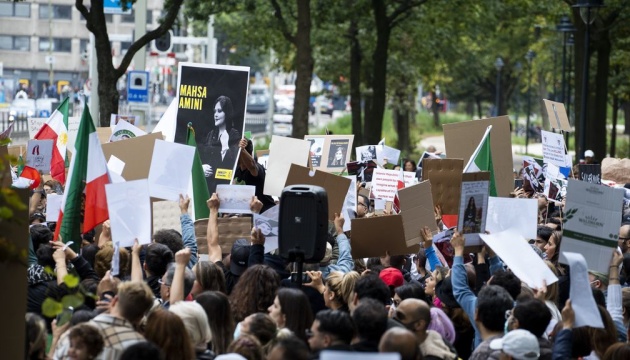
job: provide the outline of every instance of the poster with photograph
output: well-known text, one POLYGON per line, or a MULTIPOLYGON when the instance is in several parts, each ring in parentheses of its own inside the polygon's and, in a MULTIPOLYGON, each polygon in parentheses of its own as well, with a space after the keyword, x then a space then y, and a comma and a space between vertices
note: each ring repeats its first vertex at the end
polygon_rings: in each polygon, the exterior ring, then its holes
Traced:
POLYGON ((216 190, 217 196, 219 197, 220 203, 219 212, 224 213, 232 213, 251 214, 250 204, 255 194, 255 186, 243 185, 225 185, 217 185, 216 190))
POLYGON ((376 167, 376 163, 372 160, 365 162, 350 162, 346 164, 347 170, 349 175, 353 175, 356 176, 358 182, 371 182, 372 180, 374 170, 376 167))
POLYGON ((279 228, 278 221, 275 219, 267 217, 263 215, 253 214, 254 227, 261 230, 261 234, 265 236, 264 252, 267 253, 276 250, 278 247, 278 242, 279 228))
POLYGON ((245 116, 249 79, 249 68, 245 67, 184 63, 179 64, 177 89, 178 105, 176 128, 174 141, 178 143, 186 143, 187 125, 191 122, 194 129, 197 147, 208 186, 209 194, 215 192, 217 184, 231 184, 240 153, 239 142, 244 133, 245 116))
POLYGON ((466 246, 475 246, 482 245, 479 234, 485 231, 488 208, 489 188, 489 173, 485 172, 479 173, 464 173, 462 180, 462 188, 460 202, 460 208, 458 218, 458 228, 461 234, 463 234, 466 242, 466 246))
POLYGON ((365 146, 357 147, 355 151, 356 151, 356 160, 359 162, 372 161, 376 161, 377 157, 377 149, 376 151, 377 146, 373 145, 369 145, 365 146))
POLYGON ((311 162, 313 168, 320 168, 322 165, 322 158, 324 150, 324 137, 316 137, 306 136, 305 138, 310 144, 310 149, 309 153, 311 162))
POLYGON ((341 171, 345 166, 351 146, 352 139, 345 138, 347 139, 331 139, 330 144, 328 148, 328 161, 327 166, 330 170, 335 168, 341 171))

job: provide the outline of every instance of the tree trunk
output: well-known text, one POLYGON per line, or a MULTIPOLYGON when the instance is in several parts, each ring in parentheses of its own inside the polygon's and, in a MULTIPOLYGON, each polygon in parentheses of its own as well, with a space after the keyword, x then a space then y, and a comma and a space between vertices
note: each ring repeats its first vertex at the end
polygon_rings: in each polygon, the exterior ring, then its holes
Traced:
POLYGON ((611 44, 609 38, 609 34, 608 30, 592 31, 597 34, 597 41, 596 45, 597 59, 594 91, 589 91, 589 109, 586 124, 587 137, 586 138, 586 148, 593 150, 599 159, 603 159, 606 155, 607 128, 606 125, 608 104, 607 100, 610 65, 611 44))
POLYGON ((311 36, 311 23, 310 0, 301 0, 297 2, 297 32, 295 37, 297 50, 296 59, 296 85, 292 126, 293 124, 292 137, 301 139, 308 134, 309 126, 309 108, 310 88, 314 64, 314 60, 312 55, 311 36))
POLYGON ((610 153, 609 151, 610 157, 615 157, 616 147, 617 125, 618 120, 619 100, 618 96, 615 94, 613 94, 612 115, 612 127, 611 134, 610 153))
POLYGON ((383 0, 373 0, 372 3, 377 35, 376 45, 373 54, 372 85, 373 97, 369 113, 366 109, 364 140, 369 144, 376 144, 381 139, 382 129, 382 124, 385 110, 386 98, 387 65, 388 55, 388 46, 391 33, 390 25, 388 21, 387 10, 383 0))
POLYGON ((402 107, 398 107, 396 111, 396 115, 395 117, 397 120, 396 128, 398 136, 398 142, 397 146, 400 151, 404 154, 409 154, 410 150, 409 124, 410 119, 409 118, 410 112, 406 109, 402 107))
POLYGON ((624 113, 624 134, 629 135, 630 135, 630 102, 626 102, 621 105, 622 110, 624 113))
POLYGON ((97 91, 99 99, 99 114, 92 114, 93 119, 98 119, 99 126, 107 128, 110 124, 110 115, 118 112, 119 97, 116 85, 118 78, 115 74, 115 69, 112 62, 112 51, 106 26, 104 15, 102 13, 103 9, 98 7, 91 10, 93 17, 92 24, 94 29, 95 47, 97 59, 98 88, 91 91, 97 91), (102 21, 93 21, 102 18, 102 21))
POLYGON ((361 102, 361 62, 362 58, 360 45, 358 37, 358 24, 356 19, 352 19, 349 30, 350 42, 350 100, 352 123, 352 128, 354 136, 354 147, 364 145, 361 102))
POLYGON ((482 107, 481 98, 478 96, 475 97, 475 102, 477 107, 477 111, 478 117, 480 119, 484 118, 483 117, 482 107))
POLYGON ((431 100, 432 102, 431 107, 433 118, 433 126, 438 129, 440 128, 440 122, 438 100, 439 100, 437 94, 435 90, 435 88, 434 87, 431 91, 431 100))

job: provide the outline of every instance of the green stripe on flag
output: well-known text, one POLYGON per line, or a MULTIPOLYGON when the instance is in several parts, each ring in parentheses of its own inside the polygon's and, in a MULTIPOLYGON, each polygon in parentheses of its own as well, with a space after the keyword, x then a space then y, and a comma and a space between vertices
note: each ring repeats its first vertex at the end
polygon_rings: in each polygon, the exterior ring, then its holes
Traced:
POLYGON ((192 201, 193 203, 195 220, 206 218, 209 218, 209 210, 206 203, 210 197, 206 180, 204 174, 201 161, 199 155, 195 138, 195 130, 189 122, 188 126, 187 137, 187 145, 195 147, 195 152, 192 169, 192 185, 193 197, 192 201))

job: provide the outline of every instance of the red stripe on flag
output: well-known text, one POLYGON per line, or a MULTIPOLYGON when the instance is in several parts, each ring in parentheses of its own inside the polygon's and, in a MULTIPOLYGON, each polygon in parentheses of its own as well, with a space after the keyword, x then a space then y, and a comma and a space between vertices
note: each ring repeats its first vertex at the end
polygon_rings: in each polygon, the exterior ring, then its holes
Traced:
POLYGON ((35 136, 34 138, 40 140, 46 140, 48 139, 53 140, 54 145, 52 150, 51 169, 51 177, 65 185, 65 160, 58 148, 56 144, 57 143, 58 135, 48 124, 44 124, 40 130, 35 136))
POLYGON ((109 183, 109 178, 107 172, 86 184, 85 191, 85 207, 83 227, 82 233, 92 230, 95 227, 109 218, 108 213, 105 188, 105 184, 109 183))

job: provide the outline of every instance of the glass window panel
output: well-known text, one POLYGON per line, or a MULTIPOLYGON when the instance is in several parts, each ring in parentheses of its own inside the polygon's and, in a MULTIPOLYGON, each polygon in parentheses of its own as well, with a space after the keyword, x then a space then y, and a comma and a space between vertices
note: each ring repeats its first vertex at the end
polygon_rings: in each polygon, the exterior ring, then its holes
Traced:
POLYGON ((30 17, 30 12, 31 4, 29 3, 16 3, 14 4, 15 8, 14 16, 19 17, 31 18, 30 17))
POLYGON ((30 37, 28 36, 15 36, 14 39, 14 48, 15 50, 24 51, 29 51, 30 49, 30 37))
POLYGON ((13 39, 12 41, 12 36, 4 35, 0 35, 0 49, 5 50, 11 50, 13 47, 13 43, 12 45, 13 39))

